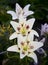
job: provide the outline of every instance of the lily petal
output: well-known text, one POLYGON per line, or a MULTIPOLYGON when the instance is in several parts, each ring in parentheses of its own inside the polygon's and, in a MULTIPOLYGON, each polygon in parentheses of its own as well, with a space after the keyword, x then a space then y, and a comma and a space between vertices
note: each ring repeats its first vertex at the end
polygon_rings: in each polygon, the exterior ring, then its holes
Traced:
POLYGON ((11 40, 17 38, 17 33, 15 32, 8 38, 11 40))
POLYGON ((24 13, 24 17, 26 17, 32 14, 34 14, 34 12, 32 11, 28 11, 24 13))
POLYGON ((37 55, 33 52, 29 54, 28 57, 30 57, 34 59, 35 63, 39 62, 38 61, 37 59, 37 55))
POLYGON ((21 24, 26 22, 26 18, 24 18, 21 14, 19 17, 19 23, 21 23, 21 24))
POLYGON ((30 4, 29 4, 25 6, 23 10, 25 12, 27 12, 29 10, 30 4))
POLYGON ((17 45, 14 45, 12 46, 8 48, 7 47, 7 51, 14 52, 19 52, 18 47, 17 45))
POLYGON ((11 21, 10 23, 16 32, 18 31, 17 28, 19 25, 17 22, 11 21))
POLYGON ((28 40, 33 41, 34 39, 34 35, 33 34, 29 34, 28 36, 28 40))
POLYGON ((16 13, 19 14, 21 14, 19 13, 23 10, 22 9, 18 3, 16 3, 16 13))
POLYGON ((22 36, 20 33, 18 36, 18 43, 19 45, 17 46, 20 46, 21 42, 25 42, 27 37, 28 36, 22 36))
POLYGON ((39 37, 39 35, 35 30, 31 30, 31 33, 29 34, 33 34, 38 37, 39 37))
POLYGON ((39 37, 38 33, 34 30, 31 30, 30 34, 28 35, 28 39, 30 39, 30 41, 33 41, 34 37, 35 34, 38 38, 39 37))
POLYGON ((44 43, 45 42, 45 38, 44 38, 39 41, 44 43))
POLYGON ((29 24, 30 30, 32 28, 35 21, 35 18, 31 18, 33 19, 29 19, 26 23, 28 26, 29 24))
POLYGON ((7 11, 7 13, 12 15, 12 19, 15 20, 13 19, 17 19, 17 16, 15 12, 13 11, 7 11))
POLYGON ((41 42, 32 41, 31 43, 31 47, 32 45, 33 47, 32 51, 34 51, 38 49, 43 46, 43 43, 41 42))
POLYGON ((23 51, 21 51, 20 54, 20 59, 23 59, 27 54, 28 53, 23 53, 23 51))

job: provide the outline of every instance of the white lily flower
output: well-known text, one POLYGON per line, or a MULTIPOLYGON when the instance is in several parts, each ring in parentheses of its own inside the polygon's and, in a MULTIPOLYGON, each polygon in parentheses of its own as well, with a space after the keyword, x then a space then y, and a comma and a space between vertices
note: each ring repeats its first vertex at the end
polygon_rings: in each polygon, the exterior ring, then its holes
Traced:
POLYGON ((19 23, 13 21, 11 21, 10 24, 12 25, 15 31, 10 37, 9 39, 11 40, 15 38, 18 37, 19 34, 21 34, 22 36, 26 36, 29 35, 30 36, 31 35, 32 36, 36 35, 37 37, 39 37, 38 33, 35 30, 32 30, 33 25, 35 21, 35 18, 33 18, 26 21, 26 19, 23 18, 22 16, 19 18, 19 23), (30 34, 30 35, 29 34, 30 34))
MULTIPOLYGON (((24 37, 21 37, 20 35, 20 39, 17 39, 21 42, 18 42, 18 45, 14 45, 8 48, 7 51, 13 52, 17 52, 20 53, 20 59, 22 59, 26 56, 27 56, 34 59, 35 63, 37 63, 38 62, 36 54, 33 52, 35 51, 44 45, 43 44, 42 42, 33 41, 29 40, 24 37)), ((30 38, 29 37, 29 39, 30 39, 30 38)))
POLYGON ((8 11, 7 12, 7 13, 12 15, 12 19, 14 20, 19 18, 20 14, 21 15, 25 18, 30 15, 34 13, 33 11, 29 11, 30 4, 26 5, 23 10, 17 2, 16 5, 15 12, 10 10, 8 11))

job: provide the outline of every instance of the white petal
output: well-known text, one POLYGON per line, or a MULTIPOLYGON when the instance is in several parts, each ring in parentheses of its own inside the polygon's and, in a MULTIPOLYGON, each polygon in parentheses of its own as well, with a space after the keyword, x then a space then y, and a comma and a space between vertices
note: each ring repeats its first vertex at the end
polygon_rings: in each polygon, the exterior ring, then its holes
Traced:
POLYGON ((15 20, 13 19, 17 19, 17 16, 15 12, 13 11, 7 11, 7 13, 12 15, 12 19, 15 20))
POLYGON ((44 38, 41 40, 39 41, 43 43, 45 42, 45 38, 44 38))
POLYGON ((19 23, 21 23, 21 24, 26 22, 26 18, 24 18, 21 14, 19 17, 19 23))
POLYGON ((22 9, 18 3, 16 3, 16 12, 19 16, 19 14, 22 10, 22 9))
POLYGON ((17 38, 17 33, 15 32, 8 38, 11 40, 17 38))
POLYGON ((33 41, 34 37, 35 34, 38 38, 39 37, 38 33, 34 30, 31 30, 30 34, 28 35, 28 39, 31 41, 33 41))
POLYGON ((32 34, 33 35, 29 34, 28 36, 28 40, 33 41, 34 39, 34 35, 32 34))
POLYGON ((14 52, 19 52, 18 47, 17 45, 14 45, 12 46, 8 48, 7 47, 7 51, 14 52))
POLYGON ((30 35, 34 34, 35 36, 39 37, 39 35, 36 31, 32 29, 30 35))
POLYGON ((28 36, 22 36, 20 33, 18 36, 18 43, 20 47, 21 42, 25 42, 27 37, 28 36))
POLYGON ((18 32, 17 28, 19 25, 17 22, 11 21, 10 23, 16 32, 17 30, 18 32))
POLYGON ((27 12, 29 10, 30 4, 29 4, 25 6, 23 10, 25 12, 27 12))
POLYGON ((23 54, 21 50, 20 55, 20 59, 23 59, 27 54, 28 53, 23 54))
POLYGON ((36 64, 38 62, 36 54, 33 52, 27 56, 32 58, 33 58, 33 59, 35 62, 36 64))
POLYGON ((32 28, 35 21, 35 18, 31 18, 33 19, 29 19, 26 23, 28 26, 29 24, 30 30, 32 28))
POLYGON ((38 49, 43 46, 43 43, 41 42, 32 41, 31 44, 31 46, 35 47, 31 50, 34 51, 38 49))
POLYGON ((24 17, 26 17, 32 14, 34 14, 34 12, 32 11, 28 11, 24 13, 24 17))

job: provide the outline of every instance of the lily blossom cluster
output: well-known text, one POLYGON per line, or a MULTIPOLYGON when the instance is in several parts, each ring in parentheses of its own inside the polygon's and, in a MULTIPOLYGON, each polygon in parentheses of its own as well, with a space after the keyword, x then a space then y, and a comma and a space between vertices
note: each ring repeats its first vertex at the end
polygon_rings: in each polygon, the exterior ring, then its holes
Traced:
POLYGON ((22 59, 26 56, 33 58, 36 64, 38 62, 37 57, 37 56, 34 51, 35 51, 41 47, 43 46, 43 42, 35 41, 33 41, 34 37, 34 35, 38 37, 39 37, 38 33, 34 30, 32 28, 35 21, 35 18, 32 18, 27 20, 27 16, 28 16, 34 13, 33 11, 29 11, 29 8, 30 4, 26 5, 23 10, 17 2, 16 4, 16 9, 15 7, 16 11, 15 9, 16 12, 12 11, 7 11, 7 13, 12 15, 12 20, 18 19, 18 23, 17 21, 10 21, 10 23, 14 29, 16 31, 8 38, 11 40, 17 38, 18 39, 17 43, 19 44, 15 45, 14 45, 8 48, 7 47, 7 51, 13 52, 17 52, 20 53, 20 59, 22 59))

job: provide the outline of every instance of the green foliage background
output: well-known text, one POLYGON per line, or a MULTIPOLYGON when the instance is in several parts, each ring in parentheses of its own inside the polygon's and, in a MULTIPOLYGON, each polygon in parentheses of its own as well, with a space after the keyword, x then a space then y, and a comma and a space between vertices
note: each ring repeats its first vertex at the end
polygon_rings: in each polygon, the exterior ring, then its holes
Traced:
MULTIPOLYGON (((12 18, 11 15, 8 14, 6 13, 8 10, 14 10, 15 11, 15 5, 16 3, 19 3, 22 8, 26 5, 28 4, 31 4, 30 9, 31 10, 35 12, 33 16, 32 15, 30 17, 35 17, 36 19, 41 21, 40 23, 42 23, 42 21, 46 21, 48 23, 48 0, 0 0, 0 52, 2 52, 2 51, 6 51, 6 50, 9 46, 14 45, 16 43, 17 44, 17 40, 16 39, 11 41, 9 40, 9 37, 14 31, 13 28, 10 26, 10 20, 12 20, 12 18), (41 21, 42 20, 42 21, 41 21)), ((28 65, 28 63, 27 62, 25 62, 25 59, 24 60, 21 60, 18 58, 18 56, 17 57, 9 58, 7 57, 7 55, 6 55, 7 53, 4 53, 4 54, 0 55, 0 62, 2 62, 4 64, 4 61, 5 61, 5 65, 25 65, 24 63, 26 63, 26 65, 28 65), (24 62, 22 63, 22 61, 24 62), (20 61, 19 60, 20 60, 20 61), (3 62, 2 61, 3 61, 3 62)), ((43 58, 41 57, 41 65, 48 65, 48 58, 43 58)), ((27 61, 31 62, 29 60, 31 59, 28 59, 27 61)), ((11 54, 15 56, 16 55, 16 52, 15 55, 13 54, 11 54)), ((39 23, 39 22, 38 22, 39 23)), ((48 52, 47 52, 48 53, 48 52)), ((40 64, 39 65, 40 65, 40 64)))

